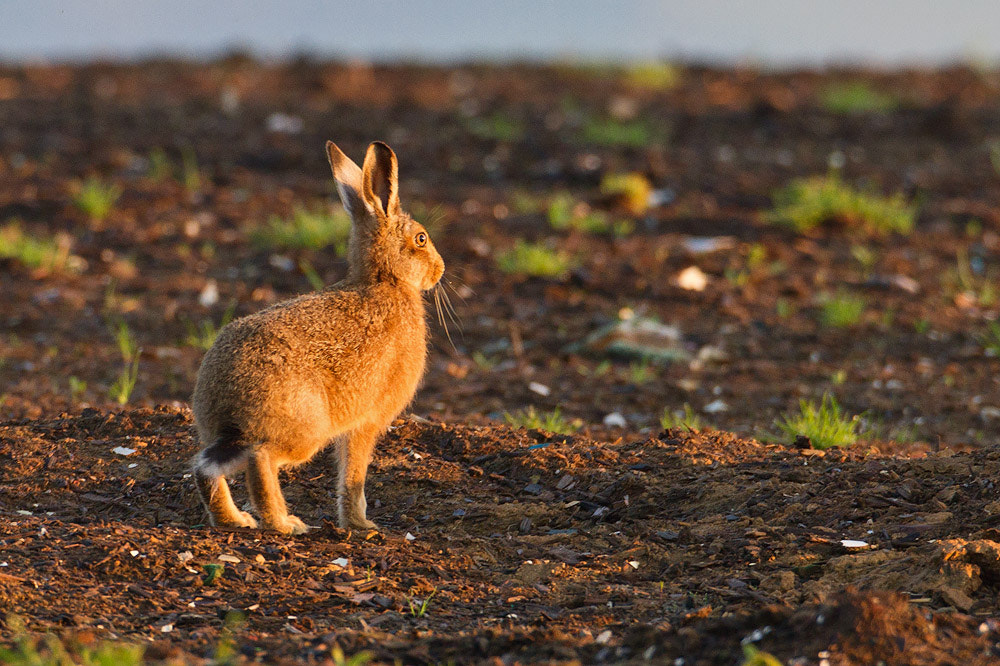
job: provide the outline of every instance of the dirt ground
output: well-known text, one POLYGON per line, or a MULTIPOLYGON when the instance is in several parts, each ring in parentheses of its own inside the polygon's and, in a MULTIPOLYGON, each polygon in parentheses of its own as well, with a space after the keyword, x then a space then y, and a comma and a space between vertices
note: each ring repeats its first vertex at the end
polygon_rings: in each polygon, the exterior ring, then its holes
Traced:
MULTIPOLYGON (((114 638, 145 644, 153 661, 209 660, 230 632, 240 657, 271 664, 331 661, 333 646, 386 663, 606 663, 739 664, 749 643, 790 664, 987 664, 1000 659, 999 361, 982 342, 997 314, 996 277, 1000 268, 1000 75, 992 71, 770 73, 681 68, 677 85, 650 89, 620 72, 580 67, 375 67, 302 61, 275 67, 234 57, 214 63, 0 67, 0 225, 15 220, 38 238, 60 234, 71 259, 64 270, 32 269, 12 258, 0 264, 0 610, 19 616, 35 636, 50 631, 79 646, 114 638), (453 347, 435 322, 428 374, 416 400, 379 447, 368 481, 369 513, 383 531, 359 535, 334 528, 334 461, 328 452, 282 478, 290 504, 316 530, 301 538, 208 528, 186 468, 197 447, 187 404, 202 351, 187 338, 231 307, 241 316, 311 288, 304 260, 328 284, 342 277, 346 263, 331 250, 275 250, 254 245, 251 232, 270 217, 336 202, 322 146, 328 138, 358 160, 370 139, 388 140, 400 157, 402 202, 428 225, 445 262, 461 330, 452 325, 453 347), (765 223, 772 192, 795 177, 826 174, 833 163, 849 183, 903 195, 920 206, 914 234, 874 237, 832 225, 804 235, 765 223), (625 309, 678 326, 689 361, 649 366, 577 351, 574 345, 625 309), (828 391, 871 426, 863 442, 844 450, 814 451, 773 435, 775 418, 828 391), (548 241, 578 259, 563 278, 529 278, 501 273, 493 258, 520 239, 548 241), (551 229, 544 207, 558 191, 635 225, 620 236, 551 229), (822 105, 825 88, 859 79, 896 97, 899 106, 887 112, 838 113, 822 105), (638 215, 599 191, 604 175, 641 172, 656 191, 657 205, 638 215), (136 385, 125 407, 108 397, 124 363, 107 322, 124 321, 141 347, 136 385), (580 420, 580 432, 564 435, 503 425, 504 414, 530 406, 580 420), (122 189, 106 220, 90 219, 72 203, 82 180, 95 176, 122 189), (846 290, 867 300, 860 321, 846 329, 822 324, 817 316, 824 296, 846 290), (643 145, 599 140, 585 130, 597 118, 643 129, 643 145), (687 403, 707 428, 660 427, 660 416, 687 403), (677 276, 692 265, 705 273, 704 291, 683 289, 677 276), (716 251, 697 250, 702 237, 725 237, 716 251), (166 177, 153 177, 157 153, 171 166, 166 177)), ((14 640, 9 619, 0 638, 14 640)))

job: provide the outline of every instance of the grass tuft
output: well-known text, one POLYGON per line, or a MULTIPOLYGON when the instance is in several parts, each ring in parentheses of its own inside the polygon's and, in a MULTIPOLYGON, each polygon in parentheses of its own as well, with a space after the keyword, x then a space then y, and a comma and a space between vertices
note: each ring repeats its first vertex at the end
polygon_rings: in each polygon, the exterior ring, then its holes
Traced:
POLYGON ((564 277, 573 266, 573 261, 569 255, 563 251, 553 250, 541 244, 537 244, 518 239, 514 247, 496 256, 496 263, 500 270, 506 273, 540 277, 559 278, 564 277))
POLYGON ((514 118, 499 111, 487 117, 475 117, 466 119, 464 124, 468 132, 479 138, 501 142, 515 142, 521 139, 525 132, 524 125, 514 118))
POLYGON ((186 345, 205 351, 209 350, 214 343, 221 329, 227 325, 234 317, 236 304, 234 300, 226 309, 217 325, 209 318, 204 319, 197 323, 190 320, 185 320, 185 325, 187 329, 187 334, 184 341, 186 345))
POLYGON ((629 121, 620 121, 612 119, 596 117, 590 117, 582 128, 581 138, 584 142, 593 145, 611 147, 626 147, 639 148, 647 146, 654 142, 654 133, 647 123, 641 120, 629 121))
POLYGON ((0 227, 0 258, 13 259, 27 268, 48 273, 56 273, 64 271, 75 271, 83 267, 83 261, 70 253, 71 239, 67 234, 60 234, 53 237, 37 237, 29 235, 25 232, 19 221, 13 220, 0 227))
POLYGON ((855 443, 860 435, 858 431, 860 424, 859 416, 846 416, 834 397, 828 393, 824 393, 819 407, 813 401, 801 400, 799 413, 785 415, 775 421, 775 425, 785 434, 793 439, 799 436, 808 437, 813 448, 820 449, 849 446, 855 443))
POLYGON ((120 642, 102 642, 93 647, 82 646, 63 641, 54 635, 48 634, 42 639, 34 639, 28 636, 23 621, 19 618, 10 616, 5 620, 13 635, 14 643, 10 648, 0 646, 0 664, 12 666, 139 666, 143 664, 144 646, 120 642))
POLYGON ((984 349, 986 355, 992 357, 1000 357, 1000 322, 993 321, 989 323, 987 330, 980 336, 980 342, 984 349))
POLYGON ((539 430, 566 435, 576 433, 582 426, 582 422, 578 419, 569 420, 563 417, 560 407, 548 412, 538 412, 533 405, 527 408, 513 414, 505 412, 504 417, 507 424, 516 427, 539 430))
POLYGON ((820 103, 823 108, 833 113, 845 114, 862 113, 883 113, 891 111, 898 107, 899 101, 895 96, 876 89, 866 82, 860 81, 833 83, 820 93, 820 103))
POLYGON ((603 176, 600 185, 600 191, 602 195, 616 198, 620 200, 622 205, 630 214, 638 216, 644 215, 648 211, 652 186, 643 174, 635 172, 615 174, 610 173, 603 176))
POLYGON ((79 190, 73 198, 73 204, 93 221, 102 222, 107 218, 123 191, 121 187, 114 184, 106 184, 99 179, 92 177, 83 182, 79 190))
POLYGON ((849 228, 858 228, 870 233, 881 235, 892 233, 909 234, 913 229, 916 216, 916 206, 908 203, 901 193, 886 197, 853 189, 834 174, 823 177, 815 177, 795 180, 773 194, 773 208, 765 216, 766 221, 788 227, 799 232, 807 232, 827 222, 835 222, 849 228))
POLYGON ((838 328, 844 328, 851 327, 859 323, 867 306, 867 302, 863 297, 839 291, 836 295, 827 295, 820 304, 819 321, 824 326, 838 328))
POLYGON ((339 256, 345 253, 351 226, 351 219, 345 211, 316 210, 312 211, 302 208, 296 208, 290 218, 271 216, 266 224, 251 231, 250 239, 258 247, 271 250, 294 249, 303 249, 318 250, 332 245, 339 256))
POLYGON ((697 431, 701 430, 705 427, 700 416, 696 414, 692 407, 688 403, 684 403, 683 410, 670 411, 669 408, 665 409, 659 421, 662 429, 666 430, 674 428, 685 428, 693 431, 697 431))

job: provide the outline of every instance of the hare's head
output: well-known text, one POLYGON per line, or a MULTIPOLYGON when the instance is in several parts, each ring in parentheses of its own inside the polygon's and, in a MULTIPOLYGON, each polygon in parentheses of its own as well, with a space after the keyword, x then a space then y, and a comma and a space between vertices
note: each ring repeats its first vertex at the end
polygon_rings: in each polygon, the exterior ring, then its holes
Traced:
POLYGON ((444 263, 423 226, 401 210, 398 195, 398 168, 396 156, 389 146, 381 142, 373 142, 368 149, 361 169, 332 142, 327 141, 326 150, 340 197, 353 222, 349 242, 350 278, 357 281, 397 281, 423 291, 434 287, 444 272, 444 263))

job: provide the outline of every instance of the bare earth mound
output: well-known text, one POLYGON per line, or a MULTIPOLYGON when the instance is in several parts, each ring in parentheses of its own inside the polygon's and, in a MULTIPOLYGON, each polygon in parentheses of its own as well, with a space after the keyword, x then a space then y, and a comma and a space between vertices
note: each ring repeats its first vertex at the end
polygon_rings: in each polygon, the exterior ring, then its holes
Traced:
POLYGON ((364 649, 384 661, 465 663, 485 660, 579 662, 684 659, 684 663, 736 663, 747 640, 780 657, 814 664, 827 651, 831 663, 991 663, 996 624, 975 618, 996 608, 1000 591, 1000 551, 991 479, 1000 477, 1000 451, 912 459, 884 457, 874 451, 803 451, 739 439, 729 434, 669 430, 653 438, 610 443, 531 431, 399 421, 374 462, 368 493, 382 534, 352 534, 334 527, 333 465, 324 454, 285 479, 289 503, 317 531, 297 540, 254 531, 221 531, 207 528, 186 467, 195 449, 188 412, 162 408, 109 413, 93 410, 43 421, 8 422, 0 426, 0 504, 18 508, 19 518, 0 522, 0 606, 31 619, 33 629, 115 636, 150 645, 149 656, 212 655, 230 610, 246 615, 237 642, 242 653, 273 663, 311 656, 321 661, 336 643, 349 654, 364 649), (850 552, 840 543, 843 538, 866 542, 868 549, 850 552), (213 566, 223 567, 217 580, 207 585, 213 566))

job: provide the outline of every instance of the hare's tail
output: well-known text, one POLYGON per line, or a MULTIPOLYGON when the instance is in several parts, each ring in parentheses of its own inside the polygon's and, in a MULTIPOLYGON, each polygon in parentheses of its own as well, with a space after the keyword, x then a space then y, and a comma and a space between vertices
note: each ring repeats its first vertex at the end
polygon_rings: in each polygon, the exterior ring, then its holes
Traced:
POLYGON ((201 450, 192 461, 192 466, 195 472, 202 476, 211 478, 230 475, 240 469, 245 465, 250 450, 243 441, 243 434, 239 428, 233 425, 229 425, 222 428, 214 443, 201 450))

